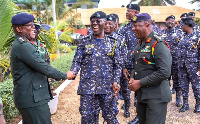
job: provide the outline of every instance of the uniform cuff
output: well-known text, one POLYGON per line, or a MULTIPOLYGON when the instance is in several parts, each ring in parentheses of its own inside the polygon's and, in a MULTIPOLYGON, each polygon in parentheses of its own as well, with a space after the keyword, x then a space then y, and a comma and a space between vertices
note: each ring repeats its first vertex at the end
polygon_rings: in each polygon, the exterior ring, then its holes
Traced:
POLYGON ((140 79, 140 82, 141 86, 148 86, 149 82, 148 84, 148 77, 143 77, 145 78, 140 79))

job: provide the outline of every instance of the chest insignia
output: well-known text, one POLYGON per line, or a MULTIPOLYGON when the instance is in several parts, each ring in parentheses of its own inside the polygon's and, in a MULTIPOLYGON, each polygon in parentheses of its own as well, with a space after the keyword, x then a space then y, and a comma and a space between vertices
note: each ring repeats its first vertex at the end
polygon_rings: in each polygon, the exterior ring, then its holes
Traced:
POLYGON ((150 52, 149 47, 150 49, 150 46, 146 46, 145 48, 140 51, 143 52, 150 52))

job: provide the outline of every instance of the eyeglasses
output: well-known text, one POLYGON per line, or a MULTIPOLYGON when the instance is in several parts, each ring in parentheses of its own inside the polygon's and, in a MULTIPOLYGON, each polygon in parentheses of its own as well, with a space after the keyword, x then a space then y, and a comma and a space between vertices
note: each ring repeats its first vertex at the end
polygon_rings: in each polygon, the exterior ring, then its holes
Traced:
POLYGON ((40 30, 40 26, 39 25, 35 25, 35 29, 38 30, 40 30))

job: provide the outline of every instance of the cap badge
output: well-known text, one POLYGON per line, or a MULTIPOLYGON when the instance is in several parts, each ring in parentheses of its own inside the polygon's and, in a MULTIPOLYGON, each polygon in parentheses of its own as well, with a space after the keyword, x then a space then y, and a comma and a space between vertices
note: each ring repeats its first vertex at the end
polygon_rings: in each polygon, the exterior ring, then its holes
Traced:
POLYGON ((100 15, 101 14, 97 13, 97 17, 100 17, 100 15))
POLYGON ((138 20, 137 19, 137 16, 135 16, 131 19, 134 21, 138 20))

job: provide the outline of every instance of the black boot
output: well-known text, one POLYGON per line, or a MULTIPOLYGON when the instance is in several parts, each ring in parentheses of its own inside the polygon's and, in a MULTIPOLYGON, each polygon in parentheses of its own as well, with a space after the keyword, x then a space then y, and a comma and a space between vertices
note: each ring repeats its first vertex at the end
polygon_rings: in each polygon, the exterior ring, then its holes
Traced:
POLYGON ((181 91, 178 91, 177 89, 176 94, 176 105, 177 107, 181 107, 182 105, 181 95, 181 91))
POLYGON ((129 123, 127 124, 139 124, 139 118, 136 114, 136 116, 133 120, 129 121, 129 123))
POLYGON ((200 99, 196 99, 196 103, 194 113, 200 113, 200 99))
POLYGON ((130 117, 129 106, 130 108, 130 100, 125 100, 124 103, 125 104, 124 117, 130 117))
POLYGON ((189 110, 188 98, 183 98, 183 105, 179 110, 179 112, 186 112, 184 111, 189 110))

